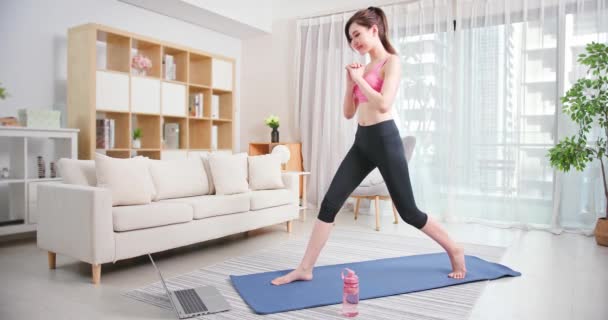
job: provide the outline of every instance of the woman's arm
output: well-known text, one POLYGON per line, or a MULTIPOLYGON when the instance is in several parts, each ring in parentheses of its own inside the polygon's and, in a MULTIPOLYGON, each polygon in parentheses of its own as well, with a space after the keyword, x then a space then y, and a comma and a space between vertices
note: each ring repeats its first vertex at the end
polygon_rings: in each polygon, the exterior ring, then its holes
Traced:
POLYGON ((349 67, 360 66, 356 63, 351 64, 345 67, 346 71, 346 88, 343 107, 343 114, 346 119, 351 119, 355 115, 357 110, 357 106, 354 101, 353 94, 353 89, 355 84, 351 76, 349 71, 349 67))
POLYGON ((351 119, 355 114, 357 110, 357 106, 354 102, 353 93, 353 89, 354 85, 348 85, 347 83, 344 100, 343 109, 344 117, 347 119, 351 119))
POLYGON ((368 101, 382 113, 388 112, 396 96, 401 76, 401 69, 399 57, 395 55, 391 55, 391 56, 385 65, 385 75, 383 85, 381 92, 376 91, 364 80, 362 71, 353 76, 353 80, 359 87, 363 94, 367 97, 368 101))

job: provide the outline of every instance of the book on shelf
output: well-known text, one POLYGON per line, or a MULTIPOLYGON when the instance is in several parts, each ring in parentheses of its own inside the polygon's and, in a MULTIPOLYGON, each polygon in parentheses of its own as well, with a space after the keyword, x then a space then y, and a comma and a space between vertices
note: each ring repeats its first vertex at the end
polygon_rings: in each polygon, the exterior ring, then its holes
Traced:
POLYGON ((163 62, 164 64, 164 69, 165 79, 168 80, 176 80, 176 66, 174 61, 174 57, 171 55, 165 54, 163 62))
POLYGON ((213 95, 212 97, 212 101, 211 118, 216 119, 220 118, 219 117, 219 103, 220 103, 219 99, 220 97, 216 95, 213 95))
POLYGON ((218 134, 218 127, 219 126, 215 125, 213 127, 212 125, 211 138, 211 149, 213 150, 217 150, 218 134))
POLYGON ((195 93, 190 95, 190 101, 189 112, 190 116, 199 118, 203 117, 204 111, 204 97, 203 93, 195 93))
POLYGON ((164 126, 164 138, 165 148, 168 149, 178 149, 179 147, 179 132, 180 128, 179 127, 179 123, 165 123, 164 126))
POLYGON ((115 147, 115 120, 113 119, 106 119, 110 121, 109 122, 110 142, 110 149, 114 149, 115 147))
POLYGON ((115 149, 115 119, 96 119, 96 149, 115 149))

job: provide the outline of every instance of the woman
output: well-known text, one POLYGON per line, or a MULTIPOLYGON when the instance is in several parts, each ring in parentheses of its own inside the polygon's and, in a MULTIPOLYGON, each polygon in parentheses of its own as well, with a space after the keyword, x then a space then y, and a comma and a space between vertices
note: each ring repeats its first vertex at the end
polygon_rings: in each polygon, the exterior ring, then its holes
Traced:
POLYGON ((391 114, 391 108, 397 92, 401 76, 400 59, 387 37, 388 30, 386 16, 380 8, 370 7, 354 14, 348 21, 345 28, 346 37, 351 47, 361 54, 370 54, 370 63, 366 66, 355 63, 346 66, 347 87, 343 108, 344 116, 349 120, 358 112, 358 127, 354 143, 339 167, 322 202, 305 254, 299 266, 289 273, 271 281, 276 286, 299 280, 312 280, 314 265, 329 236, 336 214, 351 193, 376 166, 382 175, 399 214, 405 222, 419 229, 440 244, 446 251, 451 261, 452 271, 448 276, 457 279, 464 279, 466 272, 463 248, 452 240, 436 220, 419 210, 416 206, 409 177, 408 168, 400 135, 391 114))

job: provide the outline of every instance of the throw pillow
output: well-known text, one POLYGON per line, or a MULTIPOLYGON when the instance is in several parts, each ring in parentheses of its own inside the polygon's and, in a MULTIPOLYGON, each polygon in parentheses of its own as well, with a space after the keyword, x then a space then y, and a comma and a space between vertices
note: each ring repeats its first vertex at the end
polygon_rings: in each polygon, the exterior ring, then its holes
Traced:
POLYGON ((112 206, 127 205, 146 204, 150 203, 156 192, 149 172, 148 165, 149 160, 144 158, 132 158, 126 159, 114 158, 96 153, 95 160, 97 183, 99 187, 110 189, 112 196, 112 206))
POLYGON ((249 188, 247 180, 247 153, 228 154, 220 153, 213 153, 209 155, 209 164, 215 188, 216 194, 223 195, 233 194, 247 192, 249 188))
POLYGON ((187 159, 169 160, 150 160, 150 173, 156 189, 157 193, 155 200, 186 197, 208 194, 209 192, 208 179, 202 161, 196 158, 185 158, 187 159))
POLYGON ((249 185, 250 189, 255 190, 277 189, 285 187, 282 180, 281 163, 281 156, 277 154, 265 154, 267 155, 249 156, 248 159, 249 185))

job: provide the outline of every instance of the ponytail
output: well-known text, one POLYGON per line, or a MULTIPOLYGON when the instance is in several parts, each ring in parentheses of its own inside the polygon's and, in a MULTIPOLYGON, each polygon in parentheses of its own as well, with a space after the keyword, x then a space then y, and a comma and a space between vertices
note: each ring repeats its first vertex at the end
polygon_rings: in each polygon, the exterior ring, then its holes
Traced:
POLYGON ((369 7, 368 10, 372 10, 378 17, 379 22, 382 26, 382 30, 380 30, 380 26, 378 26, 380 39, 386 51, 392 54, 396 54, 396 51, 390 42, 387 35, 388 31, 388 22, 385 14, 381 8, 375 7, 369 7))

